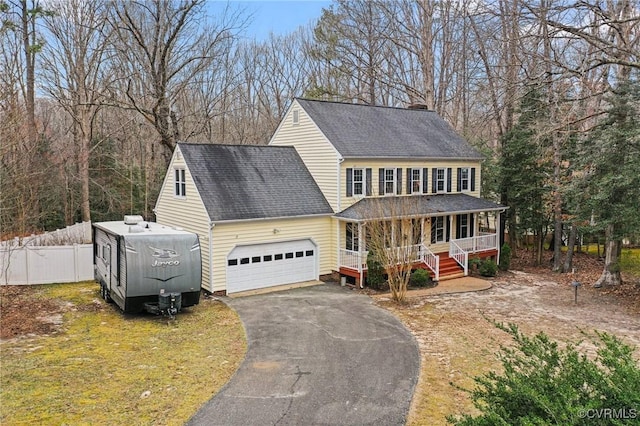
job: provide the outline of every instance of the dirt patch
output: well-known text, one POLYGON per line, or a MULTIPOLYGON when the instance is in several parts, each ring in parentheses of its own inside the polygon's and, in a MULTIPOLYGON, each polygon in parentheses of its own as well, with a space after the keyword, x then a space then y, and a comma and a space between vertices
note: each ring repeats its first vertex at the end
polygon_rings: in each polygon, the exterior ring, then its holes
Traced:
POLYGON ((10 286, 2 285, 0 289, 0 339, 9 339, 26 335, 44 335, 55 333, 61 326, 63 313, 73 308, 73 305, 59 300, 42 297, 42 291, 40 286, 10 286))
MULTIPOLYGON (((591 285, 598 277, 603 265, 596 259, 580 255, 576 261, 577 271, 575 275, 551 273, 547 268, 535 268, 522 261, 517 265, 524 270, 502 273, 492 281, 493 288, 480 292, 409 298, 407 306, 398 306, 390 302, 379 303, 394 312, 416 336, 422 355, 421 377, 413 403, 409 424, 432 425, 446 424, 446 415, 475 412, 467 394, 457 387, 474 388, 473 377, 501 368, 496 356, 501 345, 510 345, 510 339, 505 333, 494 327, 489 320, 517 324, 527 335, 542 332, 561 342, 580 342, 587 354, 596 351, 583 333, 591 334, 596 330, 615 334, 627 343, 640 348, 640 283, 632 277, 626 277, 625 285, 614 289, 594 289, 591 285), (578 292, 578 303, 574 299, 574 289, 570 283, 575 280, 583 283, 578 292)), ((636 351, 636 356, 640 359, 640 352, 636 351)))

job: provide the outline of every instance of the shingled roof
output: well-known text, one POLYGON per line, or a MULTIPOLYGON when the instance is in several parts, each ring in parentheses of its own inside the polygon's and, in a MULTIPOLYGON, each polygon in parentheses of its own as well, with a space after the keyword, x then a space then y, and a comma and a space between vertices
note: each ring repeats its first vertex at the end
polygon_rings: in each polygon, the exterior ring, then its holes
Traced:
POLYGON ((479 160, 484 157, 456 133, 450 125, 433 111, 428 110, 385 107, 312 100, 296 98, 296 100, 341 155, 345 158, 402 158, 479 160))
POLYGON ((368 198, 364 198, 336 215, 337 218, 355 221, 386 219, 394 217, 413 217, 432 216, 505 210, 507 207, 490 201, 465 194, 437 194, 435 195, 403 196, 368 198))
POLYGON ((294 147, 285 147, 242 145, 197 144, 179 143, 178 146, 183 156, 211 220, 222 221, 332 214, 332 209, 297 153, 294 147))

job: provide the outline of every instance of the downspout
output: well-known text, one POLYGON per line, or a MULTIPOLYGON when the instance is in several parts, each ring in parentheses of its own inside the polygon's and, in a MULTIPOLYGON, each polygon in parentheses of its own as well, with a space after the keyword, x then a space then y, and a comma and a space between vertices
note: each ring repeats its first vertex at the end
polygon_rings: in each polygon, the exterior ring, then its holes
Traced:
POLYGON ((215 224, 209 218, 208 241, 208 252, 209 261, 208 259, 209 267, 209 284, 211 292, 213 293, 214 286, 213 285, 213 230, 214 226, 215 228, 215 224))

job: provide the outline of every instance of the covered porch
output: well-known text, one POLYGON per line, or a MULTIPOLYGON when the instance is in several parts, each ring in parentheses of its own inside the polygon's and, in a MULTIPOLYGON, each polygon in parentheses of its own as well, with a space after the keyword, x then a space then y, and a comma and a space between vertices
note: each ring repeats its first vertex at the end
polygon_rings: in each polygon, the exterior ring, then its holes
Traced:
POLYGON ((338 233, 338 272, 344 276, 353 277, 362 285, 367 273, 367 260, 372 243, 376 238, 374 229, 384 224, 384 250, 393 251, 392 263, 412 263, 413 267, 428 270, 435 281, 454 278, 469 275, 469 258, 492 258, 499 261, 499 245, 500 213, 506 208, 486 200, 462 194, 431 195, 430 196, 367 198, 362 200, 335 216, 339 220, 338 233))

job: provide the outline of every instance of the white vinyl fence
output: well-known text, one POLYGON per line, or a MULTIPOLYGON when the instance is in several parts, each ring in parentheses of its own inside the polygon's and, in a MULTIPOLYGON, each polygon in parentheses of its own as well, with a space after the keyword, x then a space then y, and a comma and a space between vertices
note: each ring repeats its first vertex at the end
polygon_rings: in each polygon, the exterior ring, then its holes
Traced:
POLYGON ((13 285, 76 282, 94 279, 93 266, 93 248, 91 244, 75 244, 63 246, 26 246, 0 247, 0 284, 9 284, 13 285))

